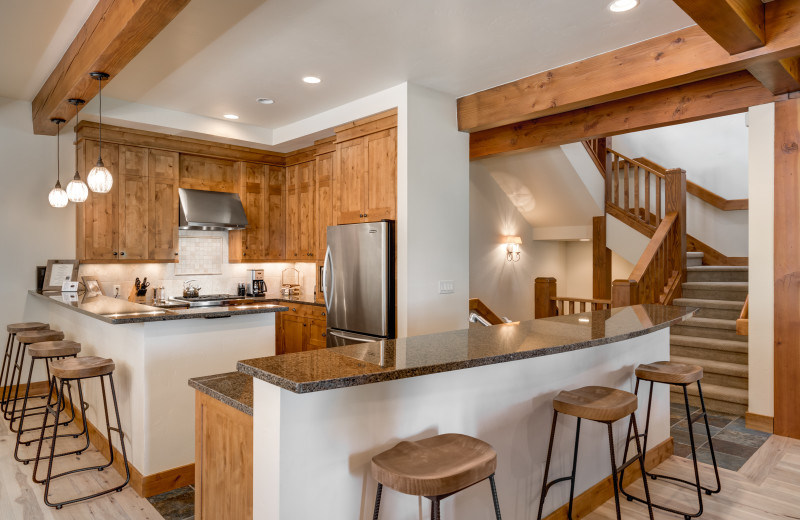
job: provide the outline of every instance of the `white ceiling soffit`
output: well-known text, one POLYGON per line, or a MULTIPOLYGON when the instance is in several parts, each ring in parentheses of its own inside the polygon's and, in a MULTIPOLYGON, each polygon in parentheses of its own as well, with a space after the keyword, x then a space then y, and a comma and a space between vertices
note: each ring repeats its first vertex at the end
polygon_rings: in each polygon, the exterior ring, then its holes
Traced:
MULTIPOLYGON (((471 166, 482 169, 485 174, 493 178, 530 225, 535 228, 542 227, 568 229, 575 226, 584 226, 591 225, 592 217, 603 215, 603 209, 599 208, 588 190, 560 147, 554 147, 515 154, 488 158, 471 162, 471 166)), ((561 238, 567 239, 582 238, 570 235, 561 238)))
POLYGON ((492 2, 480 0, 409 0, 402 2, 366 0, 226 0, 194 0, 103 90, 108 98, 221 120, 223 114, 239 114, 238 124, 271 129, 278 135, 280 128, 407 81, 458 97, 683 28, 694 23, 670 0, 643 0, 640 6, 628 13, 611 14, 605 1, 500 0, 492 2), (314 74, 324 80, 318 85, 303 84, 301 77, 314 74), (258 96, 275 99, 274 105, 256 104, 258 96))

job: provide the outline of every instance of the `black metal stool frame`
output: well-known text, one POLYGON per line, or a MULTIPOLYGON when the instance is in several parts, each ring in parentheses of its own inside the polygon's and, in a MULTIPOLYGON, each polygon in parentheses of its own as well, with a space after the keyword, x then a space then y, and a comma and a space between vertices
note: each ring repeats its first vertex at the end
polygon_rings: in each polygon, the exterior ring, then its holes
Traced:
MULTIPOLYGON (((9 389, 8 398, 4 415, 5 419, 9 421, 9 430, 15 433, 18 431, 14 427, 14 422, 18 420, 17 411, 17 402, 24 399, 20 395, 20 389, 23 367, 28 344, 19 342, 11 376, 10 384, 14 383, 14 375, 16 372, 17 376, 13 400, 11 397, 11 390, 9 389)), ((28 411, 37 410, 42 410, 28 416, 40 415, 44 413, 45 404, 35 407, 29 408, 28 411)), ((47 366, 48 381, 50 379, 49 366, 47 366)), ((39 396, 40 399, 49 399, 49 396, 39 396)))
MULTIPOLYGON (((721 492, 721 482, 712 441, 710 429, 700 381, 698 379, 697 384, 702 411, 695 415, 691 414, 687 387, 691 384, 669 383, 682 387, 684 398, 695 477, 695 482, 672 476, 646 472, 642 472, 653 480, 662 479, 683 483, 694 487, 697 491, 699 507, 697 513, 689 513, 653 503, 655 508, 671 513, 682 516, 687 520, 701 516, 703 512, 703 505, 702 494, 710 495, 721 492), (716 480, 716 489, 712 489, 702 486, 699 474, 699 470, 694 439, 693 424, 701 418, 704 419, 716 480)), ((645 431, 642 435, 645 451, 648 442, 650 415, 652 404, 653 389, 655 382, 649 380, 650 386, 648 400, 648 406, 645 431)), ((635 500, 642 503, 641 499, 626 492, 620 482, 620 489, 629 502, 635 500)), ((628 441, 625 451, 626 455, 631 438, 630 426, 628 432, 628 441)), ((637 377, 635 393, 637 396, 641 379, 637 377)), ((638 444, 639 434, 635 432, 638 444)))
MULTIPOLYGON (((501 520, 501 515, 494 474, 467 487, 451 493, 435 496, 426 496, 425 498, 431 500, 431 520, 441 520, 440 511, 440 501, 488 479, 490 481, 491 489, 495 511, 496 519, 501 520)), ((383 484, 378 483, 373 518, 373 520, 378 520, 382 494, 383 484)))
POLYGON ((2 367, 0 370, 0 384, 2 384, 2 395, 0 395, 0 409, 5 415, 7 399, 6 398, 6 393, 10 398, 10 388, 8 384, 8 378, 11 367, 11 361, 16 337, 16 333, 8 333, 7 345, 4 353, 2 367))
MULTIPOLYGON (((541 520, 546 496, 552 486, 561 482, 570 481, 570 492, 567 519, 572 520, 575 483, 580 434, 581 418, 577 416, 577 421, 572 470, 571 476, 559 478, 549 482, 547 480, 549 472, 559 411, 554 410, 549 444, 538 511, 537 520, 541 520)), ((622 520, 619 496, 619 484, 622 480, 622 472, 638 460, 642 472, 644 473, 644 453, 639 442, 638 429, 634 412, 630 416, 629 429, 631 425, 637 434, 636 440, 638 455, 627 461, 627 447, 626 447, 623 465, 618 469, 616 463, 613 432, 613 421, 595 421, 607 424, 613 485, 617 519, 622 520), (618 479, 618 470, 620 474, 618 479)), ((642 502, 648 506, 650 520, 654 519, 647 480, 643 479, 644 487, 647 500, 642 502)))
MULTIPOLYGON (((24 418, 39 414, 26 415, 26 411, 35 359, 44 359, 46 364, 50 359, 63 359, 67 357, 78 357, 75 355, 69 356, 55 356, 51 358, 32 358, 31 360, 27 387, 25 392, 16 439, 14 454, 15 460, 26 465, 35 459, 33 457, 25 459, 19 457, 19 448, 21 444, 28 446, 37 439, 31 439, 27 441, 22 441, 22 434, 27 432, 40 430, 40 427, 24 428, 24 418)), ((58 437, 72 437, 76 439, 82 435, 86 435, 86 446, 79 451, 55 455, 61 456, 73 453, 79 454, 88 449, 90 442, 88 431, 85 418, 85 412, 86 408, 79 382, 78 383, 78 388, 80 400, 80 408, 84 418, 82 431, 76 434, 62 434, 58 437)), ((61 426, 66 426, 75 420, 76 415, 71 382, 67 381, 67 385, 72 413, 69 419, 59 424, 61 426)), ((50 398, 55 387, 51 380, 49 387, 48 398, 46 406, 51 405, 50 398)), ((64 411, 67 402, 63 401, 61 411, 64 411)), ((43 439, 52 439, 52 436, 48 436, 43 439)), ((45 414, 44 421, 47 422, 47 414, 45 414)), ((49 428, 55 425, 46 426, 44 427, 49 428)))
MULTIPOLYGON (((43 421, 33 472, 33 482, 45 484, 44 497, 44 502, 47 506, 59 509, 66 505, 98 497, 114 492, 121 492, 130 481, 130 469, 128 463, 114 383, 113 375, 111 373, 87 378, 64 378, 60 380, 57 403, 54 410, 52 406, 47 406, 46 414, 53 414, 55 419, 53 435, 48 462, 47 476, 43 481, 36 479, 38 464, 41 459, 41 451, 43 443, 47 415, 43 421), (104 465, 80 468, 52 475, 53 460, 55 456, 55 448, 61 404, 64 398, 64 387, 66 382, 76 381, 82 398, 80 381, 96 378, 100 378, 109 447, 109 462, 104 465), (126 475, 125 481, 121 484, 112 488, 85 496, 56 503, 51 503, 48 498, 50 484, 53 479, 80 472, 94 470, 101 471, 113 465, 114 459, 114 450, 111 433, 113 430, 119 434, 120 444, 126 475), (112 428, 110 421, 104 377, 108 377, 112 395, 117 426, 112 428)), ((54 375, 51 383, 55 386, 56 378, 54 375)), ((84 412, 84 422, 86 421, 84 412)))

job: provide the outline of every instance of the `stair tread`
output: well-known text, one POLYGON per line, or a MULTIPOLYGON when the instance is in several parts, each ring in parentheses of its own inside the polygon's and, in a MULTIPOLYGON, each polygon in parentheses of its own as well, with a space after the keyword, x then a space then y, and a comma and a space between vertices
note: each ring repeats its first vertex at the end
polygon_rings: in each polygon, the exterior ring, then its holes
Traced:
POLYGON ((687 269, 689 271, 716 271, 739 272, 747 272, 750 268, 747 266, 728 266, 706 265, 700 266, 688 266, 687 269))
POLYGON ((701 327, 726 330, 736 330, 736 320, 730 319, 709 318, 695 317, 689 317, 678 325, 685 326, 701 327))
POLYGON ((670 337, 671 344, 679 346, 686 346, 691 347, 730 351, 731 352, 748 353, 748 346, 747 342, 740 341, 680 335, 673 334, 670 337))
POLYGON ((749 282, 715 282, 705 281, 703 282, 685 282, 681 285, 686 289, 698 289, 721 290, 733 290, 747 292, 748 290, 749 282))
POLYGON ((679 363, 702 366, 705 372, 747 378, 748 376, 748 365, 714 360, 680 356, 671 356, 671 361, 679 363))
POLYGON ((703 252, 696 252, 691 251, 687 252, 687 257, 690 258, 703 258, 704 254, 703 252))
MULTIPOLYGON (((748 389, 734 388, 711 384, 702 384, 704 398, 740 404, 747 405, 748 401, 748 389)), ((687 388, 689 395, 698 396, 699 394, 696 385, 689 385, 687 388)), ((681 388, 673 386, 670 390, 674 393, 682 392, 681 388)))
POLYGON ((740 311, 743 306, 743 302, 726 300, 696 299, 698 298, 676 298, 673 302, 673 304, 679 306, 694 307, 709 308, 740 311))

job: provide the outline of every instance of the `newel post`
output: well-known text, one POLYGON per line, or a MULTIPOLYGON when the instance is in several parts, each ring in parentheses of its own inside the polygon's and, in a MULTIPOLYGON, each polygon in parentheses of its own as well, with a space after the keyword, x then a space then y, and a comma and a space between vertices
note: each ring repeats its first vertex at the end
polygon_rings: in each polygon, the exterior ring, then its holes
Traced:
POLYGON ((555 278, 549 277, 540 277, 535 279, 535 319, 549 317, 557 315, 557 310, 556 303, 553 299, 557 294, 557 283, 555 278))
POLYGON ((687 264, 686 223, 686 171, 678 168, 679 169, 670 169, 665 172, 666 176, 665 185, 665 204, 666 212, 674 212, 678 213, 678 219, 680 242, 681 266, 682 280, 685 281, 687 264))
POLYGON ((638 283, 634 280, 614 280, 612 287, 612 294, 611 298, 612 302, 612 308, 634 305, 639 303, 638 294, 638 283))

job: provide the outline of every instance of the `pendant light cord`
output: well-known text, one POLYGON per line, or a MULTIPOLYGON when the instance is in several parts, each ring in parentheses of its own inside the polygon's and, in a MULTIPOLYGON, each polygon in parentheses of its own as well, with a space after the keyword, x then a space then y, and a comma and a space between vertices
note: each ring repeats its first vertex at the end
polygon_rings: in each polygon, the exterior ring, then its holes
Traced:
POLYGON ((57 184, 60 184, 60 122, 57 122, 57 178, 57 184))
MULTIPOLYGON (((76 142, 76 146, 77 144, 77 127, 79 124, 79 114, 78 105, 77 101, 74 105, 76 112, 76 122, 75 126, 76 142)), ((75 164, 76 174, 78 171, 78 155, 76 152, 75 157, 75 164)))
POLYGON ((98 161, 102 161, 102 78, 98 76, 99 92, 98 90, 99 98, 99 154, 98 161))

